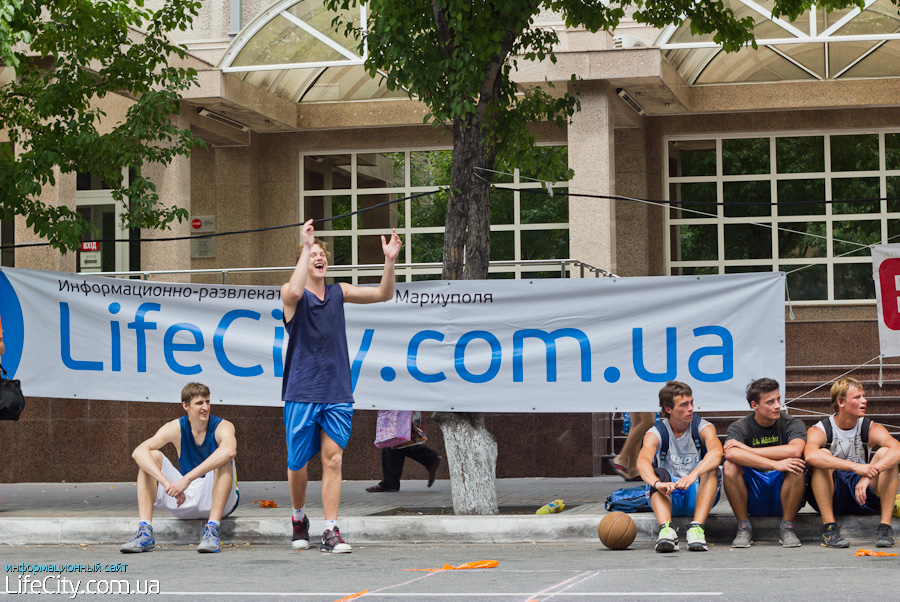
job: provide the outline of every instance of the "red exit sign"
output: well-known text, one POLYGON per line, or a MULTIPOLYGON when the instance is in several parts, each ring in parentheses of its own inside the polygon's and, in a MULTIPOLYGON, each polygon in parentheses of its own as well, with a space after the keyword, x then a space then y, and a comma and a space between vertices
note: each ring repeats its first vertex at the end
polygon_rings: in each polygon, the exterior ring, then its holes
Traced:
POLYGON ((96 241, 92 242, 81 242, 81 252, 92 251, 100 251, 100 243, 96 241))

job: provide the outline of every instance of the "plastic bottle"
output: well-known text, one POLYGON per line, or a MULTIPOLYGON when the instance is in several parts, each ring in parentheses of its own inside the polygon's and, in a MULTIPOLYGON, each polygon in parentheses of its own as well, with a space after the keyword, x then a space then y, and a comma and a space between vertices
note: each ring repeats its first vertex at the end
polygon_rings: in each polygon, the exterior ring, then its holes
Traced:
POLYGON ((566 508, 562 499, 558 499, 543 506, 536 511, 536 514, 545 514, 556 513, 560 512, 566 508))

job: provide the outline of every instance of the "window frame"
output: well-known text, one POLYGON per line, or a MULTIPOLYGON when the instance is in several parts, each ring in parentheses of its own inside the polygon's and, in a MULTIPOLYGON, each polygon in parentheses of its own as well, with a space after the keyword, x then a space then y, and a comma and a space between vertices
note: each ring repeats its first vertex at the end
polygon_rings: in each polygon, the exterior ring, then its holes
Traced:
MULTIPOLYGON (((452 147, 435 145, 415 147, 342 150, 304 151, 299 154, 299 208, 300 221, 306 221, 305 202, 308 197, 350 196, 350 212, 358 210, 359 196, 396 194, 401 198, 424 192, 439 190, 440 185, 412 186, 411 153, 452 151, 452 147), (374 188, 358 188, 358 155, 402 152, 404 156, 404 180, 401 186, 374 188), (305 158, 312 156, 329 156, 350 155, 350 188, 320 190, 306 190, 305 158)), ((543 183, 522 179, 517 168, 511 183, 494 184, 495 188, 512 190, 513 200, 513 224, 491 224, 491 232, 514 232, 514 261, 520 261, 522 254, 521 233, 526 231, 559 230, 570 231, 570 222, 546 223, 522 223, 520 189, 543 189, 543 183)), ((412 263, 413 245, 410 236, 418 234, 444 234, 445 226, 412 226, 412 204, 407 200, 403 206, 405 226, 396 228, 404 243, 398 263, 412 263)), ((358 246, 359 236, 384 234, 384 228, 360 228, 354 215, 347 230, 320 229, 315 234, 324 238, 347 237, 351 239, 351 265, 359 265, 358 246)), ((492 274, 512 274, 515 279, 539 277, 538 273, 555 271, 547 266, 531 266, 518 264, 514 266, 491 266, 488 271, 492 274)), ((395 269, 398 282, 412 282, 415 276, 425 276, 429 278, 440 278, 442 268, 417 268, 404 267, 395 269)), ((381 276, 381 265, 370 269, 358 268, 332 276, 337 280, 346 280, 357 285, 361 277, 381 276)), ((554 183, 554 188, 568 188, 571 184, 567 181, 554 183)), ((569 145, 556 143, 538 143, 537 147, 569 145)))
MULTIPOLYGON (((843 299, 835 297, 835 266, 843 264, 871 264, 871 255, 835 255, 833 234, 835 223, 854 221, 880 221, 880 244, 888 243, 888 225, 890 220, 900 220, 900 212, 888 212, 887 181, 889 177, 900 177, 900 168, 888 170, 886 164, 885 135, 900 133, 900 128, 838 128, 793 131, 751 131, 731 133, 672 134, 662 138, 662 177, 664 196, 669 197, 674 184, 715 182, 716 200, 721 203, 725 184, 730 182, 751 181, 769 181, 772 204, 770 215, 755 217, 724 217, 725 205, 717 205, 715 218, 701 217, 673 218, 670 208, 665 208, 664 232, 665 274, 670 275, 680 268, 715 268, 715 273, 724 274, 727 267, 771 265, 773 271, 780 271, 782 266, 825 265, 827 276, 827 299, 793 300, 792 305, 874 305, 875 299, 843 299), (826 255, 820 258, 779 258, 778 238, 773 227, 781 224, 823 222, 827 238, 826 255), (776 146, 778 138, 799 138, 804 137, 824 137, 824 169, 820 172, 778 173, 776 146), (860 135, 878 135, 878 170, 833 171, 831 161, 831 142, 834 136, 860 135), (824 179, 825 213, 820 215, 809 214, 780 216, 777 203, 779 182, 790 180, 807 180, 824 179), (767 173, 755 174, 725 175, 723 168, 723 140, 766 138, 769 142, 769 169, 767 173), (767 259, 726 259, 725 224, 760 223, 770 225, 771 257, 767 259), (679 141, 711 141, 715 143, 716 165, 715 176, 669 176, 671 143, 679 141), (845 178, 878 178, 879 194, 879 211, 870 213, 834 213, 833 182, 845 178), (673 228, 680 225, 716 225, 716 259, 683 261, 673 259, 673 228)), ((900 235, 895 235, 895 242, 900 242, 900 235)))

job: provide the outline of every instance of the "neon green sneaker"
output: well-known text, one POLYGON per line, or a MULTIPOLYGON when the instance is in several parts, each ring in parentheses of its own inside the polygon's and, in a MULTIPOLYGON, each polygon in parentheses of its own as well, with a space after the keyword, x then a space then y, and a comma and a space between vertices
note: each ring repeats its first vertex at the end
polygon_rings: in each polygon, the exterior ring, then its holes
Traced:
POLYGON ((703 525, 699 523, 692 523, 687 531, 686 536, 689 551, 708 551, 708 545, 705 537, 705 533, 703 525))
POLYGON ((662 553, 673 552, 679 550, 677 532, 668 521, 660 525, 658 537, 655 546, 655 551, 662 553))

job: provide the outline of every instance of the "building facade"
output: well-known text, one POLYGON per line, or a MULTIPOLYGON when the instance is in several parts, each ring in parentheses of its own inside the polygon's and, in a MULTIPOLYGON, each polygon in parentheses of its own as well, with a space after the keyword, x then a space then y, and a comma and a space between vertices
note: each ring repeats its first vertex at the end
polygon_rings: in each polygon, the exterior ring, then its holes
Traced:
MULTIPOLYGON (((546 185, 519 171, 496 174, 492 205, 492 259, 509 263, 491 267, 492 278, 560 277, 560 268, 528 261, 572 258, 623 276, 713 274, 756 271, 788 272, 788 365, 801 367, 854 366, 879 356, 869 246, 900 239, 900 16, 890 0, 867 0, 864 10, 810 11, 791 24, 771 16, 769 2, 726 0, 737 16, 754 18, 759 46, 727 55, 710 39, 691 36, 689 24, 657 31, 626 18, 614 33, 566 29, 558 15, 543 14, 536 25, 558 31, 557 63, 520 63, 515 77, 523 88, 548 81, 580 91, 581 110, 566 129, 537 123, 538 153, 564 153, 575 177, 553 185, 574 195, 543 197, 526 193, 546 185)), ((163 200, 186 209, 214 232, 260 229, 333 216, 440 188, 449 182, 450 135, 423 122, 424 105, 366 75, 352 42, 332 32, 321 0, 212 0, 204 3, 192 31, 178 33, 200 81, 186 96, 178 122, 206 141, 207 147, 150 174, 163 200)), ((179 409, 158 404, 32 398, 21 423, 0 425, 3 480, 131 480, 130 449, 179 409), (28 455, 34 441, 51 441, 51 462, 28 455), (56 443, 76 432, 88 433, 71 448, 56 443), (88 466, 78 456, 99 458, 88 466)), ((46 249, 24 248, 2 254, 3 265, 64 271, 192 270, 290 266, 298 240, 297 227, 218 238, 214 244, 192 245, 190 241, 103 244, 98 254, 60 254, 46 249)), ((488 424, 500 444, 498 476, 572 476, 598 474, 609 445, 609 419, 594 415, 488 415, 488 424), (540 456, 533 441, 554 438, 557 454, 540 456)), ((364 266, 382 262, 378 236, 394 226, 404 239, 403 264, 441 261, 444 198, 437 193, 329 222, 319 233, 332 243, 334 264, 353 267, 334 274, 355 283, 369 283, 379 271, 364 266)), ((284 460, 279 409, 230 407, 221 413, 238 424, 242 479, 282 479, 284 460)), ((101 182, 87 174, 61 174, 43 199, 76 208, 99 227, 97 238, 129 238, 118 225, 116 204, 101 182)), ((346 479, 378 478, 380 463, 370 441, 375 417, 359 411, 348 454, 346 479)), ((233 284, 281 284, 285 272, 230 274, 233 284)), ((0 229, 1 243, 36 241, 20 218, 0 229)), ((440 277, 439 267, 399 268, 401 282, 440 277)), ((104 101, 111 122, 128 109, 129 99, 104 101)), ((190 222, 166 232, 143 232, 145 239, 190 234, 190 222)), ((219 282, 218 275, 157 277, 219 282)), ((428 436, 440 447, 440 430, 431 425, 428 436)))

